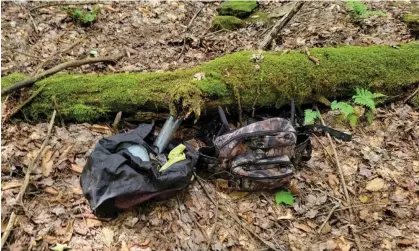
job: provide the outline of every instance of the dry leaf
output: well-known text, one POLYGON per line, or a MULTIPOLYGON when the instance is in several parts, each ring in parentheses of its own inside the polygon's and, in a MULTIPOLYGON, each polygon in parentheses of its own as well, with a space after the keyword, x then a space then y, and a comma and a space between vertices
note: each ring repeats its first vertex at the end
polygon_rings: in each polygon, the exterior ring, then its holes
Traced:
POLYGON ((78 173, 82 173, 83 169, 83 168, 76 164, 71 164, 71 170, 78 173))
POLYGON ((360 195, 359 198, 360 202, 364 203, 368 202, 369 198, 368 196, 364 195, 360 195))
POLYGON ((128 246, 125 241, 122 241, 121 250, 122 251, 130 251, 129 247, 128 246))
POLYGON ((383 242, 381 246, 386 249, 389 250, 393 249, 392 248, 392 245, 390 241, 391 240, 385 239, 383 239, 383 242))
POLYGON ((6 230, 6 229, 8 222, 6 222, 2 221, 1 224, 1 233, 5 232, 6 230))
POLYGON ((294 195, 298 195, 300 194, 299 189, 297 184, 297 180, 293 179, 292 179, 290 183, 289 188, 290 192, 294 195))
POLYGON ((44 189, 44 193, 45 192, 52 195, 57 195, 58 193, 58 192, 55 188, 51 187, 47 187, 44 189))
POLYGON ((110 128, 107 126, 103 126, 95 124, 91 126, 90 129, 91 130, 95 132, 106 134, 111 134, 111 128, 110 128))
POLYGON ((83 195, 83 192, 79 184, 78 183, 76 187, 72 187, 72 189, 71 189, 73 193, 79 195, 83 195))
POLYGON ((294 226, 295 227, 308 233, 312 232, 312 229, 307 225, 300 223, 295 223, 294 226))
POLYGON ((352 248, 351 247, 350 243, 346 242, 346 241, 342 235, 338 240, 337 243, 341 251, 348 251, 352 248))
POLYGON ((114 240, 114 231, 107 227, 104 227, 102 230, 102 240, 105 245, 109 247, 111 246, 114 240))
POLYGON ((19 180, 14 180, 7 182, 3 182, 2 185, 2 189, 3 191, 6 190, 22 186, 23 182, 19 180))
POLYGON ((138 245, 143 248, 144 248, 149 246, 151 242, 150 240, 147 240, 142 243, 138 245))
POLYGON ((416 242, 415 240, 407 239, 402 239, 397 242, 398 245, 402 245, 406 246, 415 244, 416 242))
POLYGON ((96 219, 88 218, 87 217, 86 222, 87 226, 90 228, 98 227, 102 225, 102 222, 96 219))
POLYGON ((384 180, 380 178, 375 178, 367 183, 366 188, 367 190, 372 191, 377 191, 381 190, 384 186, 384 180))
POLYGON ((234 199, 234 200, 243 198, 248 195, 248 192, 245 192, 235 191, 229 194, 230 198, 234 199))
POLYGON ((53 159, 52 161, 53 151, 49 149, 45 151, 44 152, 42 158, 42 173, 44 177, 48 177, 51 173, 53 170, 53 159))
POLYGON ((285 214, 286 215, 280 215, 278 218, 278 220, 289 220, 294 218, 292 214, 291 209, 287 208, 285 214))
POLYGON ((331 230, 332 229, 329 223, 327 222, 324 226, 321 232, 323 234, 329 233, 331 230))

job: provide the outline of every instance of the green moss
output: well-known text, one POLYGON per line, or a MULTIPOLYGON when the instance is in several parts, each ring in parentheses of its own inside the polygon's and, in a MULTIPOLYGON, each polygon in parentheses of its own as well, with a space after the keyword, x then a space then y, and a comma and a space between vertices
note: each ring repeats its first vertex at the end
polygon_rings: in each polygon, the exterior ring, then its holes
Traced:
POLYGON ((7 87, 16 82, 23 80, 25 77, 25 75, 21 73, 13 73, 1 78, 1 88, 3 89, 7 87))
POLYGON ((249 16, 258 6, 258 5, 257 1, 253 1, 251 0, 249 1, 226 1, 221 4, 217 9, 217 10, 220 15, 229 16, 233 16, 237 17, 242 18, 249 16))
POLYGON ((263 23, 261 24, 266 25, 270 23, 270 19, 268 14, 264 12, 260 11, 258 11, 252 14, 247 18, 244 20, 248 23, 263 23))
POLYGON ((419 35, 419 13, 417 14, 406 14, 403 16, 403 20, 407 25, 409 28, 413 33, 418 33, 419 35))
POLYGON ((218 30, 224 29, 229 30, 235 30, 240 28, 244 26, 245 24, 246 23, 242 20, 236 17, 232 16, 215 16, 212 21, 212 25, 213 29, 218 30))
MULTIPOLYGON (((256 107, 270 108, 288 103, 291 97, 301 102, 305 99, 321 95, 334 99, 338 96, 353 94, 356 86, 392 95, 402 91, 408 86, 419 82, 419 43, 412 42, 407 44, 403 44, 397 49, 385 45, 368 47, 346 46, 335 48, 316 48, 310 50, 311 55, 319 59, 321 64, 317 65, 310 61, 306 55, 298 51, 292 51, 283 55, 273 52, 263 52, 264 58, 259 64, 261 69, 255 72, 255 65, 251 59, 252 55, 261 52, 251 51, 243 51, 223 56, 211 61, 189 69, 157 73, 122 73, 105 75, 93 74, 68 74, 56 75, 38 82, 35 87, 47 84, 34 101, 23 109, 26 114, 35 120, 40 120, 50 114, 54 108, 51 98, 55 95, 65 120, 93 121, 99 118, 106 118, 106 114, 114 114, 122 110, 126 116, 141 111, 157 111, 161 113, 170 111, 174 114, 184 115, 192 111, 198 115, 202 109, 211 109, 219 105, 237 107, 237 98, 239 97, 244 112, 251 110, 256 99, 256 107), (205 78, 201 80, 194 80, 195 73, 205 73, 205 78)), ((2 82, 11 77, 2 77, 2 82)))

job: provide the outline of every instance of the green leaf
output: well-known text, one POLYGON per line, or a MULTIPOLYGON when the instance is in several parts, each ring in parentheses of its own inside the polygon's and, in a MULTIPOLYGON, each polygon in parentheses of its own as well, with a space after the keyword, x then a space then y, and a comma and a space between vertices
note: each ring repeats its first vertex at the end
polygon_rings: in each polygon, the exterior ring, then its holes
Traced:
POLYGON ((87 13, 87 14, 83 16, 82 21, 85 24, 89 24, 95 21, 96 17, 96 14, 91 13, 87 13))
POLYGON ((358 119, 358 116, 354 114, 350 114, 348 117, 348 120, 351 127, 354 128, 356 127, 358 119))
POLYGON ((352 106, 345 102, 341 102, 333 101, 331 104, 331 109, 334 110, 340 110, 340 112, 344 115, 344 119, 346 119, 349 115, 353 113, 354 108, 352 106))
POLYGON ((50 249, 54 251, 63 251, 67 249, 71 249, 70 248, 67 244, 56 244, 56 246, 51 248, 50 249))
POLYGON ((291 192, 282 190, 282 191, 276 193, 275 196, 275 202, 278 204, 283 203, 287 205, 291 205, 291 207, 294 203, 294 197, 291 192))
POLYGON ((367 122, 370 124, 372 124, 374 117, 374 112, 372 110, 368 110, 365 115, 367 119, 367 122))
POLYGON ((315 121, 318 117, 319 119, 320 114, 316 111, 314 111, 310 109, 306 109, 304 112, 304 125, 309 125, 314 124, 315 121))
POLYGON ((357 104, 367 107, 373 111, 375 111, 375 103, 373 93, 368 90, 356 88, 356 95, 353 96, 354 102, 357 104))
POLYGON ((75 20, 76 20, 80 19, 83 15, 83 11, 79 9, 75 10, 71 12, 71 17, 75 20))

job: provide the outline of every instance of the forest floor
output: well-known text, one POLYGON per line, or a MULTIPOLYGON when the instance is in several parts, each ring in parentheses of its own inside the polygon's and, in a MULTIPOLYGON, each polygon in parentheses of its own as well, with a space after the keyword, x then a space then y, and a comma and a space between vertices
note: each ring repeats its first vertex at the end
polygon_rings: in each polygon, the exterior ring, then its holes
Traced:
MULTIPOLYGON (((66 244, 74 250, 206 250, 209 242, 209 250, 262 250, 268 247, 255 238, 255 234, 282 250, 357 250, 350 228, 355 229, 365 250, 419 250, 419 112, 401 102, 380 107, 372 124, 363 123, 355 129, 334 125, 332 121, 333 113, 328 111, 323 114, 328 124, 354 134, 351 142, 335 141, 338 154, 352 202, 355 219, 351 221, 342 185, 330 144, 324 135, 313 136, 313 158, 297 170, 288 188, 295 196, 295 206, 275 205, 274 192, 259 192, 249 193, 229 191, 222 180, 208 180, 203 183, 217 203, 235 213, 251 230, 253 235, 239 226, 231 216, 213 205, 199 183, 195 181, 189 188, 175 198, 165 201, 147 203, 124 213, 114 220, 98 220, 92 213, 79 185, 80 173, 97 141, 113 133, 108 125, 72 124, 54 127, 50 142, 41 158, 39 167, 34 173, 24 199, 25 210, 19 212, 6 245, 7 250, 47 250, 57 244, 66 244), (339 205, 320 233, 317 232, 333 207, 339 205)), ((105 64, 87 65, 69 71, 88 73, 104 73, 132 71, 156 71, 186 68, 228 53, 245 49, 256 49, 270 27, 251 26, 234 31, 211 32, 210 24, 218 3, 174 2, 161 4, 125 2, 105 5, 102 9, 98 21, 90 27, 81 27, 68 21, 64 4, 28 11, 41 3, 7 3, 2 3, 2 60, 1 68, 2 76, 14 72, 32 73, 72 59, 84 58, 94 50, 102 56, 128 50, 131 56, 110 67, 105 64), (185 29, 192 17, 202 9, 186 34, 185 29), (61 52, 78 41, 70 51, 61 52), (182 51, 184 36, 187 41, 182 51)), ((414 7, 414 3, 390 2, 369 3, 371 9, 387 11, 385 16, 372 16, 359 23, 353 23, 343 2, 306 2, 301 9, 281 31, 272 50, 298 49, 305 46, 312 47, 332 46, 342 44, 359 45, 382 44, 394 45, 413 40, 400 17, 414 7)), ((48 123, 30 124, 19 122, 2 125, 1 159, 2 201, 1 206, 3 235, 28 165, 36 155, 46 135, 48 123)), ((181 127, 179 136, 186 135, 185 139, 197 146, 195 135, 199 127, 181 127)), ((278 2, 262 2, 260 8, 272 14, 282 5, 278 2)))

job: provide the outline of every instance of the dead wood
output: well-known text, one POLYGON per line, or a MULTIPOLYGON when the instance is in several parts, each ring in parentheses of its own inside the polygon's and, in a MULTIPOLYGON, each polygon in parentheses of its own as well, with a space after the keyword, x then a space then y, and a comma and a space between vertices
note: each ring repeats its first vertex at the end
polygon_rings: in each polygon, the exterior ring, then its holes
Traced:
POLYGON ((271 43, 274 38, 278 33, 289 21, 294 15, 301 8, 304 3, 302 2, 295 2, 289 12, 282 17, 272 28, 269 33, 268 33, 260 44, 259 49, 265 50, 269 47, 271 43))
POLYGON ((1 241, 1 248, 3 248, 7 240, 10 233, 13 228, 16 218, 16 214, 13 212, 12 212, 7 225, 6 228, 6 229, 2 236, 1 241))
POLYGON ((80 60, 71 61, 63 63, 45 71, 37 75, 16 83, 9 87, 2 90, 1 95, 6 95, 11 93, 16 90, 33 85, 36 82, 42 79, 52 75, 56 73, 65 69, 70 68, 77 67, 83 65, 96 63, 101 62, 114 62, 120 59, 127 54, 124 52, 114 56, 110 56, 93 58, 88 58, 80 60))
POLYGON ((25 177, 24 182, 16 199, 16 203, 18 203, 23 206, 23 201, 22 201, 24 194, 26 191, 27 187, 29 184, 30 178, 32 171, 36 169, 40 158, 41 157, 43 152, 49 141, 54 123, 55 118, 56 114, 56 112, 54 109, 48 128, 47 135, 46 135, 43 143, 38 153, 34 159, 30 164, 27 169, 27 171, 25 177))

